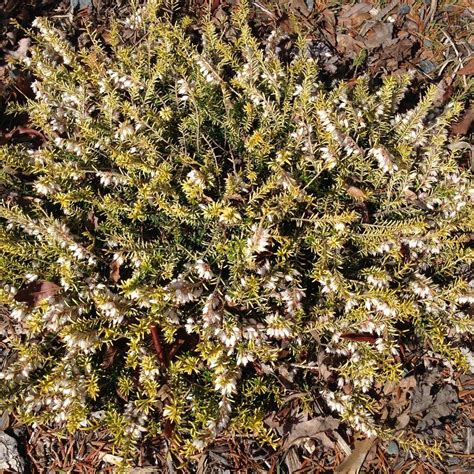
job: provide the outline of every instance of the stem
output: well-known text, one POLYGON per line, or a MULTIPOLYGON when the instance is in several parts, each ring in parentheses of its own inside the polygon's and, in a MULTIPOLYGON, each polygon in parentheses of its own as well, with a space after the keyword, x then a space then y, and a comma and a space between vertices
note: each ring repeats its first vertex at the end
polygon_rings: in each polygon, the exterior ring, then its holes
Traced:
POLYGON ((162 344, 161 343, 159 335, 158 330, 155 324, 150 324, 150 329, 154 346, 156 352, 161 366, 164 368, 167 366, 167 363, 165 355, 162 344))

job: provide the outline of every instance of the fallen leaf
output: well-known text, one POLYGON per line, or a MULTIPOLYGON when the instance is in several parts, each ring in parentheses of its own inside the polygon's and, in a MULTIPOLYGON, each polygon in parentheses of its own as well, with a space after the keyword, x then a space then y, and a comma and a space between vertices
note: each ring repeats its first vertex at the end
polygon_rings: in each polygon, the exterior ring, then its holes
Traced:
POLYGON ((323 33, 326 39, 331 45, 331 46, 336 47, 336 19, 334 14, 330 9, 325 9, 322 13, 322 20, 323 18, 322 25, 323 33))
POLYGON ((15 51, 11 51, 9 52, 10 56, 11 56, 16 59, 21 59, 26 57, 29 48, 31 44, 31 40, 28 38, 23 38, 18 41, 18 47, 15 51))
POLYGON ((17 135, 26 135, 31 138, 36 137, 42 140, 46 140, 45 136, 40 132, 36 130, 27 127, 23 127, 19 126, 6 133, 0 135, 0 145, 7 143, 14 137, 17 135))
POLYGON ((123 262, 123 259, 119 256, 115 256, 110 266, 110 272, 109 276, 110 280, 114 283, 117 283, 120 279, 120 268, 123 262))
POLYGON ((111 367, 113 364, 115 359, 118 352, 118 348, 116 346, 112 345, 106 348, 103 360, 101 364, 102 369, 107 369, 111 367))
POLYGON ((337 35, 337 46, 341 53, 342 54, 352 59, 356 57, 359 54, 360 50, 364 48, 364 44, 363 41, 356 40, 352 36, 348 34, 343 34, 341 33, 337 35))
POLYGON ((347 186, 346 189, 347 193, 353 198, 357 201, 364 201, 367 199, 367 195, 359 188, 355 186, 347 186))
POLYGON ((332 431, 337 429, 339 425, 339 421, 332 417, 316 417, 316 418, 293 425, 283 446, 283 450, 290 448, 294 443, 303 438, 312 438, 319 433, 327 431, 332 431))
POLYGON ((73 12, 76 10, 80 11, 84 9, 92 8, 92 1, 90 0, 70 0, 70 11, 73 12))
POLYGON ((373 444, 376 439, 375 435, 374 437, 369 437, 363 440, 359 440, 355 442, 355 447, 351 454, 336 468, 334 472, 340 474, 357 474, 362 466, 367 455, 373 444))
POLYGON ((135 467, 128 471, 127 470, 128 474, 153 474, 162 472, 162 470, 157 467, 151 466, 147 466, 149 467, 135 467))
POLYGON ((378 22, 369 30, 363 40, 365 45, 367 49, 374 49, 378 48, 382 46, 390 46, 393 42, 392 38, 393 30, 393 23, 386 23, 378 22))
POLYGON ((221 0, 212 0, 211 9, 211 14, 215 14, 214 13, 221 5, 221 0))
POLYGON ((87 214, 86 218, 85 223, 86 228, 91 232, 94 232, 97 228, 99 220, 97 218, 92 210, 90 210, 87 214))
POLYGON ((123 462, 123 458, 119 456, 113 455, 109 453, 100 453, 99 456, 103 462, 110 463, 108 464, 118 465, 123 462))
POLYGON ((418 422, 416 428, 420 430, 424 430, 428 427, 442 423, 440 419, 454 414, 460 405, 460 401, 456 390, 451 384, 443 384, 437 392, 432 396, 433 383, 428 378, 423 385, 414 391, 411 409, 410 411, 412 416, 426 412, 418 422))
POLYGON ((420 199, 419 198, 417 194, 408 188, 405 188, 403 191, 404 196, 408 203, 412 204, 416 206, 425 210, 429 209, 428 208, 424 202, 420 199))
POLYGON ((0 431, 4 431, 8 429, 9 425, 9 420, 10 412, 9 410, 5 410, 0 417, 0 431))
POLYGON ((305 17, 308 17, 311 13, 307 5, 304 0, 291 0, 291 10, 293 11, 297 11, 305 17))
POLYGON ((438 107, 447 102, 452 95, 453 95, 454 89, 452 85, 453 80, 451 76, 448 78, 444 78, 438 83, 437 88, 437 93, 435 98, 433 104, 438 107))
POLYGON ((367 342, 371 344, 375 344, 377 337, 369 333, 345 333, 347 334, 343 334, 339 337, 352 341, 359 342, 367 342))
POLYGON ((285 458, 285 462, 287 469, 288 472, 293 473, 299 471, 302 465, 299 457, 295 449, 290 449, 286 454, 285 458))
POLYGON ((339 25, 349 28, 357 29, 363 22, 371 17, 370 13, 369 13, 373 6, 367 3, 359 3, 351 6, 347 4, 342 8, 339 17, 338 15, 339 25))
POLYGON ((336 440, 338 446, 343 452, 347 456, 349 456, 351 452, 351 448, 350 447, 347 443, 337 431, 334 431, 334 436, 336 440))
POLYGON ((51 297, 55 295, 60 291, 61 287, 52 282, 44 281, 35 281, 30 283, 23 288, 19 290, 15 297, 16 301, 25 303, 31 306, 36 306, 43 300, 51 297))
POLYGON ((396 426, 394 427, 398 430, 401 430, 405 428, 409 423, 410 421, 410 417, 408 413, 405 412, 403 413, 397 417, 396 426))
POLYGON ((436 64, 432 61, 428 59, 422 59, 424 60, 420 61, 418 65, 421 70, 426 74, 428 74, 432 72, 437 68, 436 64))
POLYGON ((0 472, 6 472, 21 473, 25 472, 25 462, 18 450, 18 444, 17 440, 13 437, 4 432, 0 431, 0 472))
POLYGON ((454 135, 467 135, 471 129, 474 118, 474 106, 471 106, 465 113, 460 121, 457 122, 452 126, 451 130, 454 135))
POLYGON ((474 58, 471 58, 467 64, 456 72, 459 75, 467 75, 469 76, 474 74, 474 58))

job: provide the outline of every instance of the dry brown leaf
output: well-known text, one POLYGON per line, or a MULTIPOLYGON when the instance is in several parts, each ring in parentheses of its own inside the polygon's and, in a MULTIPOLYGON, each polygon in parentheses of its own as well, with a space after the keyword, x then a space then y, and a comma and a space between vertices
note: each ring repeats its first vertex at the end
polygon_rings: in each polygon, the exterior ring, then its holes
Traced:
POLYGON ((362 342, 366 342, 371 344, 375 344, 377 340, 377 336, 374 335, 369 333, 346 333, 341 335, 342 338, 351 341, 362 342))
POLYGON ((409 423, 410 421, 410 417, 408 413, 407 412, 403 412, 402 414, 397 417, 396 426, 395 426, 397 430, 401 430, 405 428, 409 423))
POLYGON ((121 257, 116 257, 112 262, 110 268, 110 273, 109 275, 110 279, 113 283, 117 283, 120 279, 120 268, 123 261, 121 257))
POLYGON ((295 449, 290 449, 287 453, 285 457, 285 463, 289 472, 292 473, 299 471, 301 467, 301 462, 299 457, 295 449))
POLYGON ((25 303, 31 306, 36 306, 43 300, 47 298, 52 297, 60 291, 61 287, 56 284, 52 282, 44 281, 35 281, 30 283, 23 288, 19 290, 15 297, 16 301, 25 303))
POLYGON ((322 24, 323 33, 326 39, 331 45, 331 46, 336 47, 336 18, 333 12, 329 9, 325 9, 321 14, 323 19, 322 24))
POLYGON ((474 118, 474 106, 471 106, 465 113, 460 121, 457 122, 452 126, 451 130, 454 135, 467 135, 471 129, 474 118))
POLYGON ((470 76, 474 74, 474 58, 471 58, 465 66, 457 71, 457 74, 461 75, 465 75, 470 76))
POLYGON ((87 214, 86 216, 85 223, 86 228, 91 232, 94 232, 97 228, 99 221, 92 210, 90 210, 87 214))
POLYGON ((118 465, 123 462, 123 458, 119 456, 113 455, 110 453, 103 452, 99 452, 99 456, 102 461, 106 463, 114 465, 118 465))
POLYGON ((365 45, 367 49, 375 49, 384 46, 386 47, 393 44, 392 34, 393 36, 393 23, 386 23, 378 22, 369 30, 363 40, 365 45))
POLYGON ((153 466, 148 466, 146 467, 135 467, 128 471, 128 474, 157 474, 161 472, 163 472, 160 468, 153 466))
POLYGON ((367 19, 371 18, 370 11, 374 6, 364 2, 353 5, 347 4, 341 9, 341 12, 338 18, 339 22, 339 25, 344 26, 350 28, 356 29, 367 19))
POLYGON ((285 450, 291 447, 294 443, 303 438, 312 438, 319 433, 327 431, 332 431, 337 429, 339 425, 339 421, 332 417, 316 417, 316 418, 293 425, 285 442, 282 448, 285 450))
POLYGON ((346 189, 347 193, 354 199, 357 201, 364 201, 367 199, 367 195, 359 188, 355 186, 348 186, 346 189))
POLYGON ((115 359, 118 352, 118 348, 116 346, 112 345, 108 346, 104 355, 103 360, 101 364, 102 369, 107 369, 111 367, 113 364, 115 359))
POLYGON ((337 36, 337 47, 339 51, 349 58, 355 58, 359 54, 360 50, 364 48, 364 42, 354 39, 351 35, 347 34, 343 34, 339 33, 337 36))
POLYGON ((340 474, 357 474, 362 466, 368 453, 377 437, 373 437, 369 437, 365 439, 360 441, 356 441, 354 449, 350 455, 336 468, 334 472, 340 474))
POLYGON ((290 6, 291 10, 289 11, 297 11, 305 17, 308 17, 311 13, 307 5, 304 0, 291 0, 290 2, 291 8, 290 6))
POLYGON ((10 424, 9 421, 10 415, 10 411, 8 410, 4 410, 0 417, 0 431, 4 431, 7 430, 10 424))
POLYGON ((28 38, 23 38, 18 41, 18 47, 15 51, 11 51, 9 52, 10 56, 11 56, 16 59, 22 59, 26 57, 31 44, 31 40, 28 38))
POLYGON ((410 414, 418 420, 416 428, 419 430, 424 430, 429 427, 436 425, 441 426, 443 419, 453 414, 459 409, 460 401, 456 389, 453 385, 446 383, 437 387, 434 386, 441 376, 440 371, 433 371, 424 376, 413 392, 411 403, 410 414))

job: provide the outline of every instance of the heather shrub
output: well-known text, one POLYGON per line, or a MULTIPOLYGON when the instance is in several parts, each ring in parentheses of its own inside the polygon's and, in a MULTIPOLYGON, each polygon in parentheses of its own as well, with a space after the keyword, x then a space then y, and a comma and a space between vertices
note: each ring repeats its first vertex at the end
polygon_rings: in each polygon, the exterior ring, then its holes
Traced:
POLYGON ((473 220, 471 174, 458 163, 462 150, 448 135, 448 127, 463 109, 456 99, 440 107, 438 89, 433 85, 413 106, 402 103, 411 75, 388 77, 375 89, 366 77, 328 87, 318 80, 318 68, 303 37, 293 56, 284 62, 270 40, 265 47, 250 33, 244 5, 234 13, 234 39, 223 38, 207 23, 198 42, 190 32, 188 19, 172 21, 154 0, 123 24, 115 22, 107 45, 90 33, 88 47, 77 51, 46 19, 37 19, 33 35, 38 41, 25 65, 36 78, 33 87, 36 97, 25 105, 33 125, 46 138, 37 150, 21 144, 1 147, 0 301, 12 321, 4 342, 12 353, 2 368, 1 404, 13 407, 20 420, 70 430, 107 429, 119 453, 131 458, 137 441, 165 432, 173 452, 192 456, 223 432, 255 436, 275 446, 278 438, 264 422, 266 415, 282 406, 289 391, 304 393, 306 411, 320 406, 365 435, 392 436, 393 432, 379 419, 380 394, 384 385, 402 380, 406 370, 401 344, 416 343, 453 369, 468 370, 466 342, 473 325, 466 307, 473 299, 468 269, 474 255, 468 244, 473 220), (292 387, 283 385, 277 372, 282 365, 291 375, 292 387), (120 39, 124 28, 133 32, 133 41, 120 39))

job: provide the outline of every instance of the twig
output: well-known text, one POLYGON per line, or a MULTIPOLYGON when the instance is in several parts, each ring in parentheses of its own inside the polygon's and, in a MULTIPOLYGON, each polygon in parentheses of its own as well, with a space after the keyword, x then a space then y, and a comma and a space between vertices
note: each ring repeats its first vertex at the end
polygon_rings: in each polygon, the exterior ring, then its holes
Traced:
MULTIPOLYGON (((456 45, 452 39, 449 34, 447 34, 445 30, 441 31, 453 48, 461 67, 464 67, 464 62, 461 55, 458 50, 456 46, 456 45)), ((465 76, 463 76, 463 80, 465 88, 467 89, 467 80, 465 76)), ((459 68, 460 67, 456 68, 459 69, 459 68)))
POLYGON ((158 357, 158 359, 162 368, 165 368, 167 365, 166 357, 160 339, 159 335, 158 330, 155 324, 150 324, 150 329, 154 346, 158 357))

